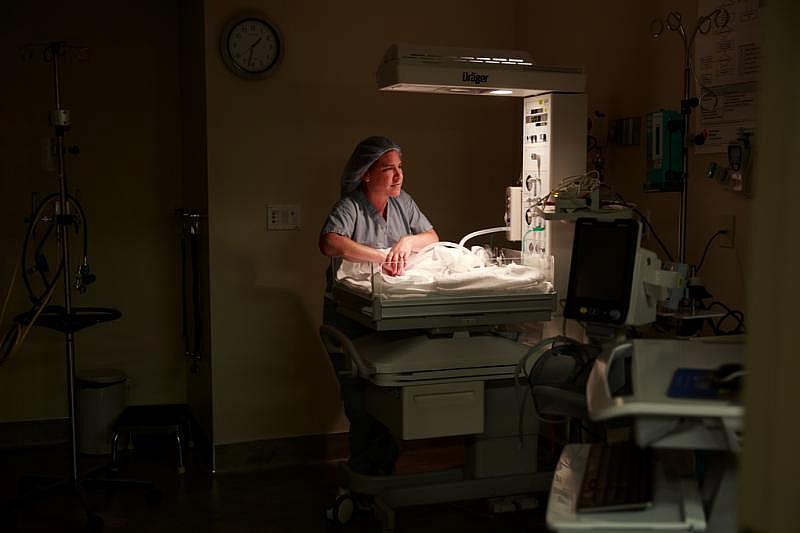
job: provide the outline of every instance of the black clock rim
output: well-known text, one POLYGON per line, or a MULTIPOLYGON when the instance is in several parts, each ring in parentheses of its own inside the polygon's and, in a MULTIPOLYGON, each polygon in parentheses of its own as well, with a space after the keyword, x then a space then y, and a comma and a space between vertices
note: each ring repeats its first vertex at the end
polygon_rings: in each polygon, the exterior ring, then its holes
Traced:
POLYGON ((265 19, 257 16, 245 16, 230 24, 229 28, 225 36, 225 53, 236 71, 247 76, 260 76, 269 73, 274 66, 279 62, 282 54, 282 47, 280 34, 275 26, 265 19), (230 54, 230 39, 235 28, 248 21, 253 21, 266 26, 272 33, 275 39, 276 45, 276 53, 273 59, 264 69, 256 70, 249 70, 240 65, 230 54))

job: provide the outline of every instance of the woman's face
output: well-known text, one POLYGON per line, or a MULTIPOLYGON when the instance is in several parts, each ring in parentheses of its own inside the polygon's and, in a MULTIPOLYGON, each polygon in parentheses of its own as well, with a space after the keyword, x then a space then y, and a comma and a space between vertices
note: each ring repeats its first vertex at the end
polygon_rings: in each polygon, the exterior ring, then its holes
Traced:
POLYGON ((403 178, 402 161, 399 153, 395 150, 391 150, 379 158, 367 171, 362 178, 367 193, 378 194, 385 194, 391 197, 395 197, 399 196, 403 182, 403 178))

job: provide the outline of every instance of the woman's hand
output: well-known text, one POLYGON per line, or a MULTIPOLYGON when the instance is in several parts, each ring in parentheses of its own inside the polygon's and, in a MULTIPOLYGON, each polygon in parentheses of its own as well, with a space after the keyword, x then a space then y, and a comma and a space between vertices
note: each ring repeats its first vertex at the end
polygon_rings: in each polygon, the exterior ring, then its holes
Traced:
POLYGON ((405 271, 408 260, 413 250, 413 236, 408 235, 401 238, 388 252, 384 261, 383 270, 388 274, 394 276, 402 275, 405 271))

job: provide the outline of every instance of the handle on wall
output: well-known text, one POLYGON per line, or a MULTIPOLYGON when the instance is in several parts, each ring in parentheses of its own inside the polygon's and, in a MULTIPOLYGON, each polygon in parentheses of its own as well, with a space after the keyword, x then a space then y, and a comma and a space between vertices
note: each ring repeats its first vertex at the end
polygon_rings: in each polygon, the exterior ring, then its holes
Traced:
POLYGON ((184 342, 184 356, 192 362, 191 369, 192 373, 199 373, 199 364, 202 358, 202 322, 200 304, 200 231, 199 219, 204 215, 196 210, 182 209, 175 212, 182 219, 181 238, 181 315, 182 319, 181 332, 184 342))

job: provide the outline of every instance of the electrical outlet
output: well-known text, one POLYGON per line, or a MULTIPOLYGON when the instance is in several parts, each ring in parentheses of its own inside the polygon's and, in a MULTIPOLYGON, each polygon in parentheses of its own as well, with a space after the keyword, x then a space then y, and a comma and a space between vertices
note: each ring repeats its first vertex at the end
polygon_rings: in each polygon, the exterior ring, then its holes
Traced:
POLYGON ((735 247, 735 215, 723 215, 722 217, 720 229, 728 231, 726 233, 719 236, 719 242, 721 247, 731 248, 735 247))
POLYGON ((290 230, 299 229, 301 225, 300 206, 296 204, 294 205, 267 205, 267 231, 280 230, 290 230))

